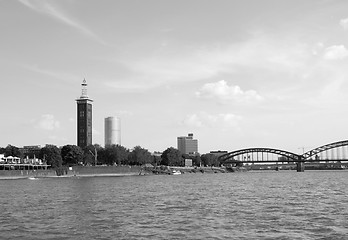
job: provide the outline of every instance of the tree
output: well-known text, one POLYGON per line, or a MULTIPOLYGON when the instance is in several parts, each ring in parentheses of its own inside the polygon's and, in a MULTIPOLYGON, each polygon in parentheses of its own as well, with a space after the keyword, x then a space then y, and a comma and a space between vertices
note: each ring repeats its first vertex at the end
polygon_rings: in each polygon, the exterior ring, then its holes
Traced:
POLYGON ((21 153, 18 147, 14 146, 13 146, 9 144, 5 149, 4 152, 5 157, 10 156, 17 157, 21 157, 21 153))
POLYGON ((201 157, 203 165, 208 166, 214 166, 218 167, 219 165, 218 157, 216 155, 209 153, 205 154, 204 153, 201 157))
POLYGON ((191 157, 192 159, 192 164, 195 166, 201 166, 201 161, 202 163, 201 157, 198 153, 197 155, 195 155, 191 157))
POLYGON ((57 169, 62 167, 62 160, 61 153, 59 148, 55 146, 46 146, 40 150, 40 158, 45 160, 48 165, 51 165, 51 167, 57 169))
POLYGON ((81 162, 82 162, 84 153, 80 147, 75 145, 65 145, 61 150, 61 154, 63 162, 63 165, 75 165, 81 162))
POLYGON ((161 158, 162 158, 161 165, 174 166, 183 166, 184 158, 183 160, 182 154, 179 150, 172 147, 171 147, 169 148, 168 148, 162 153, 161 158))
POLYGON ((100 156, 100 159, 101 163, 110 165, 119 164, 129 164, 128 158, 129 152, 129 150, 124 147, 120 145, 112 145, 107 147, 99 153, 98 151, 98 155, 100 156))
POLYGON ((130 165, 142 165, 146 163, 152 163, 153 158, 152 157, 151 153, 146 149, 139 147, 141 146, 136 146, 129 155, 128 157, 130 165))
POLYGON ((95 145, 90 145, 86 147, 83 149, 84 153, 83 158, 83 163, 86 165, 97 165, 98 161, 98 158, 100 158, 100 154, 104 149, 98 144, 93 144, 95 145))
POLYGON ((161 159, 162 161, 161 156, 153 155, 152 158, 152 164, 156 166, 161 164, 161 159))

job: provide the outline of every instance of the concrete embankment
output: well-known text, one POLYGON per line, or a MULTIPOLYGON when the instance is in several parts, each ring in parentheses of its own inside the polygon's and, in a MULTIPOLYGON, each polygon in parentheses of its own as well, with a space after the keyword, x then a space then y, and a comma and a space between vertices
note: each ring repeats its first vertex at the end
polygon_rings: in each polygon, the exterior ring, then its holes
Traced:
POLYGON ((167 166, 161 166, 151 169, 147 169, 148 172, 152 172, 154 174, 173 174, 173 171, 179 171, 183 174, 187 173, 225 173, 227 172, 225 168, 215 167, 187 167, 167 166))
POLYGON ((146 168, 139 166, 73 166, 62 171, 62 175, 58 176, 56 171, 52 169, 48 170, 12 170, 0 171, 0 179, 17 179, 33 177, 37 178, 52 177, 94 177, 101 176, 99 177, 108 176, 127 176, 159 174, 173 174, 173 170, 180 171, 182 174, 187 173, 225 173, 226 169, 222 168, 210 167, 167 167, 163 166, 155 168, 146 168))
POLYGON ((79 176, 124 176, 139 175, 141 168, 140 166, 74 166, 71 168, 73 169, 68 171, 68 175, 79 176))
POLYGON ((0 179, 17 179, 33 177, 49 177, 56 176, 56 172, 53 170, 1 170, 0 173, 0 179))

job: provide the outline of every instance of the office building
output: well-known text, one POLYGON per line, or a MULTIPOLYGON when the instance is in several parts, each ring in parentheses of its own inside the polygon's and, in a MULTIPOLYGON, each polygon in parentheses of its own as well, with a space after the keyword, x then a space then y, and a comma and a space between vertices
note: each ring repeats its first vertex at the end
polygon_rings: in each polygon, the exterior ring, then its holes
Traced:
POLYGON ((193 155, 198 153, 198 141, 197 139, 193 139, 193 134, 189 132, 188 136, 178 137, 177 140, 177 146, 178 150, 185 154, 193 155))
POLYGON ((80 98, 76 99, 77 105, 77 146, 84 148, 87 146, 92 144, 92 104, 93 100, 88 97, 87 92, 87 83, 85 79, 84 79, 82 85, 81 83, 82 88, 82 92, 80 98))
POLYGON ((104 123, 104 127, 105 147, 113 145, 121 145, 121 122, 119 118, 117 117, 106 117, 104 123))
POLYGON ((24 147, 20 149, 21 153, 22 153, 23 157, 27 157, 32 158, 39 157, 40 155, 40 154, 42 147, 41 145, 33 145, 29 146, 22 146, 24 147))

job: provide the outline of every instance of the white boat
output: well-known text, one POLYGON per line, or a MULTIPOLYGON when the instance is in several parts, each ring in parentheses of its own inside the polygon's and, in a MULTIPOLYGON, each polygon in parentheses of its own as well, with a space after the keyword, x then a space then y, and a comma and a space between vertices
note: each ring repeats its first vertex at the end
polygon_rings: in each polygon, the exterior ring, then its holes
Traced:
POLYGON ((172 175, 178 175, 182 174, 180 170, 174 170, 176 169, 172 170, 172 175))

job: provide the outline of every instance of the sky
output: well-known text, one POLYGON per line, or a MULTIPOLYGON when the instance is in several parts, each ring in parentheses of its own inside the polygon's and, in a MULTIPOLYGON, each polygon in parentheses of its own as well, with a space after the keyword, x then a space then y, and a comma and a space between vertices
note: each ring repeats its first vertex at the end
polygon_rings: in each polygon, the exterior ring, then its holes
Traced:
POLYGON ((163 151, 169 147, 177 147, 177 137, 193 133, 198 142, 198 150, 201 154, 216 150, 230 151, 252 147, 270 147, 299 153, 330 143, 347 139, 348 101, 348 1, 314 0, 145 0, 23 0, 15 1, 0 0, 0 110, 0 146, 5 147, 9 144, 18 146, 53 144, 59 146, 76 143, 76 100, 81 94, 81 84, 84 78, 88 84, 88 95, 93 101, 93 143, 104 146, 104 118, 117 115, 121 120, 121 144, 129 149, 140 146, 151 151, 163 151))

